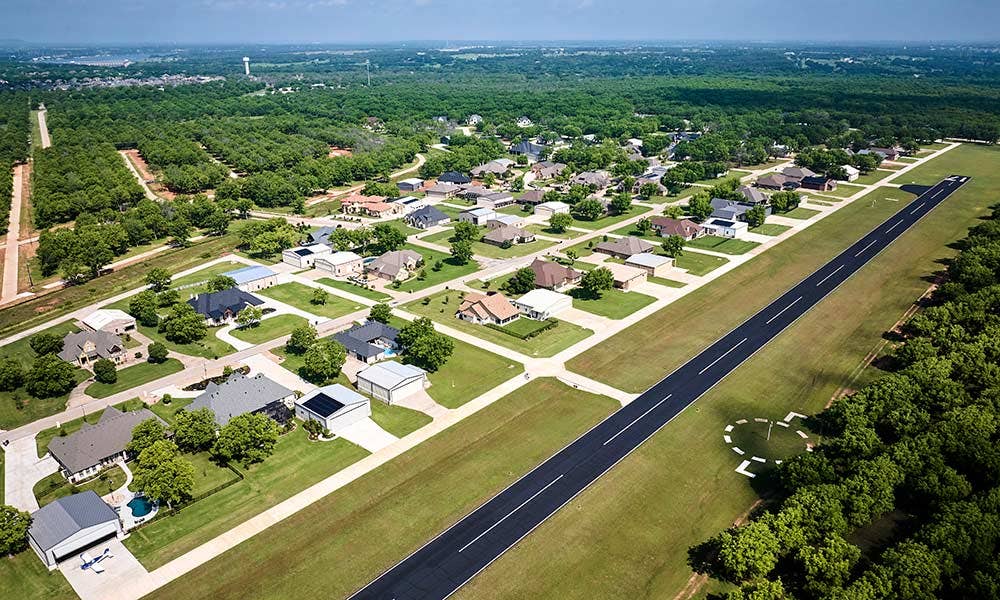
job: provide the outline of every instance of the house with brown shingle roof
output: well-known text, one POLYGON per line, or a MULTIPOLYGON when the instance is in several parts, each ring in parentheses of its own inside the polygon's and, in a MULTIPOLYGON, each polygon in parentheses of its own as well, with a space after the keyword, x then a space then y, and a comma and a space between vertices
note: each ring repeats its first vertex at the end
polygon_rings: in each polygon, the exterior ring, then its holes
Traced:
POLYGON ((529 265, 535 275, 535 286, 540 288, 549 289, 555 291, 561 291, 579 283, 582 277, 582 272, 576 270, 552 261, 537 258, 529 265))
POLYGON ((658 236, 665 237, 676 235, 681 237, 686 240, 692 240, 705 234, 703 227, 688 219, 676 219, 665 217, 653 217, 649 220, 653 230, 658 236))
POLYGON ((529 243, 535 241, 535 237, 533 233, 521 228, 509 225, 501 225, 493 228, 484 235, 483 241, 487 243, 499 246, 509 244, 514 245, 524 243, 529 243))
POLYGON ((463 320, 478 324, 484 324, 491 323, 495 325, 503 325, 519 318, 520 312, 502 293, 490 291, 485 294, 473 292, 466 294, 455 316, 463 320))
POLYGON ((653 251, 655 245, 640 238, 632 236, 626 236, 618 239, 601 242, 594 246, 593 251, 609 255, 618 258, 624 259, 633 255, 653 251))

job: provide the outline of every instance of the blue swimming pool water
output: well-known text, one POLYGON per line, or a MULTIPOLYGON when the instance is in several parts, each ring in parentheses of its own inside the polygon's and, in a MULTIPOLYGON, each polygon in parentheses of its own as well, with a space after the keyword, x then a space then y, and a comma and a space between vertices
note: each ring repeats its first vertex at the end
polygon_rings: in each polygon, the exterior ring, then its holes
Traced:
POLYGON ((127 505, 131 511, 133 517, 142 517, 147 515, 152 511, 154 506, 152 502, 142 497, 136 497, 127 503, 127 505))
POLYGON ((394 350, 386 348, 383 353, 383 356, 387 358, 395 357, 397 354, 394 350))

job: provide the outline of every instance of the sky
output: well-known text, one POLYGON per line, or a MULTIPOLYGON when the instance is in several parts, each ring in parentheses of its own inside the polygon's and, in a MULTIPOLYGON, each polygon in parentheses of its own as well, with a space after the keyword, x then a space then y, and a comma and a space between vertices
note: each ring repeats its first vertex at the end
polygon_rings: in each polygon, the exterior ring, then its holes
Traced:
POLYGON ((1000 0, 441 0, 0 0, 0 39, 17 39, 32 42, 106 44, 123 43, 221 44, 234 43, 362 43, 428 40, 472 41, 479 40, 737 40, 760 41, 1000 41, 1000 0))

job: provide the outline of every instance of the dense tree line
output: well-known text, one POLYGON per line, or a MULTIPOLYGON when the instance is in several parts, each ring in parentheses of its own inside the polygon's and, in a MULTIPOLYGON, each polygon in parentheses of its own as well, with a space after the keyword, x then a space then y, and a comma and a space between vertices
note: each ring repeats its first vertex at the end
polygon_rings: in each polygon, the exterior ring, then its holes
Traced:
POLYGON ((13 191, 13 168, 15 164, 27 160, 30 130, 28 97, 24 94, 0 93, 0 234, 7 231, 9 223, 10 198, 13 191))
POLYGON ((888 599, 993 598, 1000 594, 1000 358, 1000 216, 998 209, 991 219, 973 228, 928 307, 903 327, 906 338, 887 359, 889 373, 811 419, 811 426, 824 432, 821 445, 781 465, 775 472, 781 498, 745 525, 729 529, 690 550, 693 569, 739 587, 725 598, 779 599, 784 598, 888 599), (887 532, 880 535, 866 534, 871 529, 887 532))

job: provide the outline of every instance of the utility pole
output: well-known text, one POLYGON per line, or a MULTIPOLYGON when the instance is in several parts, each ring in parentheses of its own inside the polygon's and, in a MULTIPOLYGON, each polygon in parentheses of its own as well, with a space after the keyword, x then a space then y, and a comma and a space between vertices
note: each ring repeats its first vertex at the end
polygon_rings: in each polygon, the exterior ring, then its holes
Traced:
POLYGON ((371 61, 366 59, 366 65, 367 83, 367 87, 371 87, 370 63, 370 62, 371 61))
POLYGON ((767 436, 767 441, 771 440, 770 439, 771 433, 773 426, 774 422, 773 421, 769 421, 769 426, 767 436))

